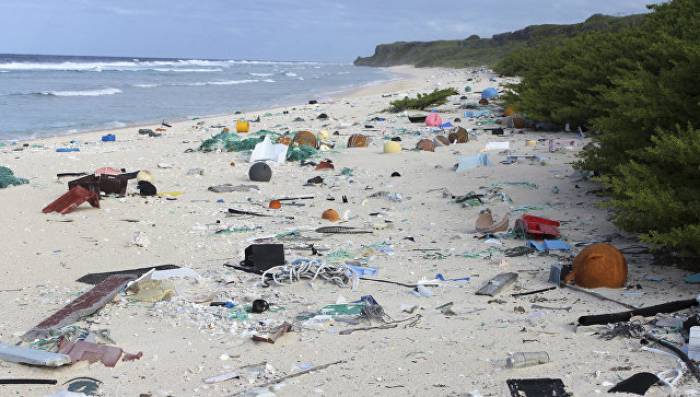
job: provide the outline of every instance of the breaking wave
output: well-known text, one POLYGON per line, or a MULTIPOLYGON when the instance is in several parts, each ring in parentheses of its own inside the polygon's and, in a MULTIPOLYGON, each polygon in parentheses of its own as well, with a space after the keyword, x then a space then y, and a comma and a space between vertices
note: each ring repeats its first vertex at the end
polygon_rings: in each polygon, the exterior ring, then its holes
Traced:
POLYGON ((151 70, 161 72, 177 72, 184 73, 182 72, 199 73, 203 73, 220 72, 224 70, 220 68, 188 69, 166 68, 154 68, 152 69, 134 69, 137 70, 151 70))
POLYGON ((88 96, 93 97, 97 96, 112 95, 122 93, 122 90, 115 88, 103 88, 105 89, 89 90, 65 91, 49 91, 37 93, 32 93, 35 94, 49 96, 65 97, 82 96, 88 96))
POLYGON ((286 65, 319 64, 315 62, 288 62, 266 61, 247 61, 225 60, 221 61, 205 60, 155 60, 143 61, 136 59, 129 61, 107 61, 85 62, 10 62, 0 63, 0 72, 15 71, 81 71, 90 72, 113 71, 143 71, 152 70, 164 72, 218 72, 235 65, 286 65))
POLYGON ((140 88, 154 88, 160 86, 160 84, 150 83, 135 83, 137 84, 132 84, 133 87, 140 88))
POLYGON ((270 83, 274 83, 277 81, 270 79, 265 79, 261 80, 253 79, 247 79, 243 80, 236 80, 214 81, 190 82, 179 82, 159 84, 147 83, 132 84, 133 87, 142 88, 152 88, 166 86, 179 86, 190 87, 213 86, 219 86, 234 85, 256 83, 261 82, 270 83))

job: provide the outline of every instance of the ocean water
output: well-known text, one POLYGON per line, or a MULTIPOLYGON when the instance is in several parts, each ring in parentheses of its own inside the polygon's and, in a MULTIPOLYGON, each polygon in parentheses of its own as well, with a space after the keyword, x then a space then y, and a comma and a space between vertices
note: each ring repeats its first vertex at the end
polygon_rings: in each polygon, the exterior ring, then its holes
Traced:
POLYGON ((392 78, 387 72, 379 69, 356 67, 351 65, 302 62, 132 58, 26 55, 0 55, 0 141, 63 134, 105 128, 118 128, 140 123, 187 118, 302 103, 319 96, 392 78))

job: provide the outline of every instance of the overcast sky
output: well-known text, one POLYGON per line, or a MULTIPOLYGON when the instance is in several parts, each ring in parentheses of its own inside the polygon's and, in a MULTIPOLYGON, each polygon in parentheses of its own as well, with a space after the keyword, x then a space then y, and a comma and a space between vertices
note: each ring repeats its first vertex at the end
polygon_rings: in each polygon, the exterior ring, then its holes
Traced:
POLYGON ((529 0, 353 0, 336 1, 330 0, 0 0, 0 53, 95 55, 190 58, 305 60, 351 62, 357 55, 370 55, 378 43, 404 41, 464 38, 472 34, 488 37, 495 33, 516 30, 530 24, 580 22, 595 13, 618 15, 643 12, 652 0, 575 0, 551 1, 529 0))

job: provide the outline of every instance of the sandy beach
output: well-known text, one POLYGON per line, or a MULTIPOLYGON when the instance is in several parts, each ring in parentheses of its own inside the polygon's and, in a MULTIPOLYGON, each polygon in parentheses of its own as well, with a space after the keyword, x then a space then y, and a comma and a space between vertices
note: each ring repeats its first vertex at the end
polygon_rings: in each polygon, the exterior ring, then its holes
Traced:
MULTIPOLYGON (((505 129, 505 136, 495 136, 464 114, 461 104, 478 101, 479 95, 473 92, 436 108, 443 120, 475 131, 470 142, 437 147, 434 152, 412 150, 421 138, 433 138, 437 133, 422 124, 411 124, 405 115, 383 112, 392 100, 439 88, 472 86, 474 92, 508 82, 483 71, 394 67, 399 79, 360 88, 309 104, 176 122, 158 138, 139 135, 135 127, 34 140, 0 148, 0 163, 30 183, 0 190, 0 231, 3 253, 0 263, 0 342, 16 344, 25 332, 92 287, 76 280, 86 274, 170 264, 193 269, 201 277, 173 281, 175 296, 159 303, 140 302, 122 293, 95 314, 75 324, 94 332, 105 330, 113 344, 130 353, 144 352, 139 360, 118 362, 115 368, 80 362, 54 369, 0 362, 0 378, 46 378, 58 380, 58 386, 0 386, 0 396, 46 396, 62 389, 65 381, 84 375, 101 380, 100 396, 421 396, 508 396, 507 378, 560 378, 575 397, 605 394, 610 387, 637 372, 660 372, 677 366, 673 359, 641 350, 638 339, 603 340, 594 334, 598 327, 574 327, 579 315, 620 312, 625 308, 569 289, 559 289, 517 298, 510 294, 547 288, 550 266, 582 249, 575 244, 605 241, 625 250, 629 269, 627 288, 595 290, 604 295, 639 307, 693 297, 698 290, 681 279, 688 273, 676 268, 651 266, 651 255, 634 253, 640 242, 615 228, 595 191, 601 187, 573 168, 577 152, 591 140, 574 134, 505 129), (439 282, 425 297, 414 294, 412 288, 360 279, 355 289, 315 279, 262 287, 260 276, 223 266, 227 262, 238 264, 254 239, 268 236, 285 245, 287 261, 311 256, 310 243, 324 255, 315 260, 357 260, 379 270, 376 278, 410 284, 442 276, 469 280, 439 282), (337 148, 321 153, 312 160, 332 159, 336 170, 321 172, 293 161, 273 167, 270 183, 250 183, 248 153, 196 151, 202 141, 220 132, 223 125, 234 131, 236 118, 256 119, 250 130, 329 132, 337 148), (86 204, 65 215, 41 213, 41 209, 67 191, 68 178, 56 179, 57 172, 89 172, 108 166, 133 171, 150 170, 159 192, 176 192, 167 197, 140 197, 132 180, 124 197, 103 197, 98 210, 86 204), (562 239, 573 246, 573 251, 504 258, 502 250, 525 244, 508 236, 492 241, 478 238, 473 226, 480 211, 489 207, 497 219, 510 212, 511 223, 525 212, 561 221, 562 239), (318 312, 326 305, 356 301, 370 294, 393 320, 414 319, 391 327, 343 333, 346 329, 371 326, 368 322, 350 323, 336 319, 311 321, 299 315, 318 312), (502 369, 499 365, 510 352, 548 351, 550 363, 519 369, 502 369), (272 304, 271 311, 235 319, 236 308, 210 307, 208 302, 232 300, 243 306, 261 298, 272 304), (518 273, 518 281, 495 297, 474 295, 491 277, 504 272, 518 273), (272 344, 251 341, 251 336, 287 321, 293 329, 272 344), (541 156, 539 160, 502 164, 508 155, 498 150, 483 152, 489 142, 509 142, 510 154, 541 156), (459 157, 487 153, 491 165, 455 173, 459 157), (483 191, 498 192, 479 206, 456 203, 453 197, 483 191), (313 229, 336 225, 373 231, 367 234, 318 234, 313 229), (312 367, 341 362, 258 390, 256 386, 312 367), (293 196, 314 196, 276 210, 266 208, 271 199, 293 196), (372 138, 368 148, 345 148, 349 136, 360 132, 372 138), (207 187, 224 184, 257 186, 258 190, 214 193, 207 187), (400 137, 403 152, 383 154, 385 138, 400 137), (320 218, 324 210, 335 209, 346 219, 335 225, 320 218), (237 370, 241 377, 211 384, 203 380, 237 370), (261 217, 228 214, 229 207, 269 215, 261 217), (79 152, 57 153, 55 148, 69 146, 72 139, 79 152), (322 185, 305 186, 307 180, 319 175, 325 179, 322 185), (100 142, 101 135, 115 133, 117 142, 100 142), (141 246, 132 244, 137 233, 148 240, 141 246), (264 362, 259 372, 239 368, 264 362), (550 138, 562 145, 550 153, 550 138)), ((646 396, 668 396, 669 388, 653 387, 646 396)), ((696 383, 684 383, 679 390, 688 392, 700 389, 696 383)))

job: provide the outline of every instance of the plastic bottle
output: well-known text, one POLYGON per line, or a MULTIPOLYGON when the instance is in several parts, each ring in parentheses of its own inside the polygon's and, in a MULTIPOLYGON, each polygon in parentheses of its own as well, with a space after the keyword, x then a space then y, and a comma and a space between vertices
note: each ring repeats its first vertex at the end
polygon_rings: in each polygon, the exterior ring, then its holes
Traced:
POLYGON ((544 364, 550 362, 550 358, 547 352, 541 351, 539 352, 517 352, 510 355, 506 360, 506 368, 522 368, 537 365, 544 364))

